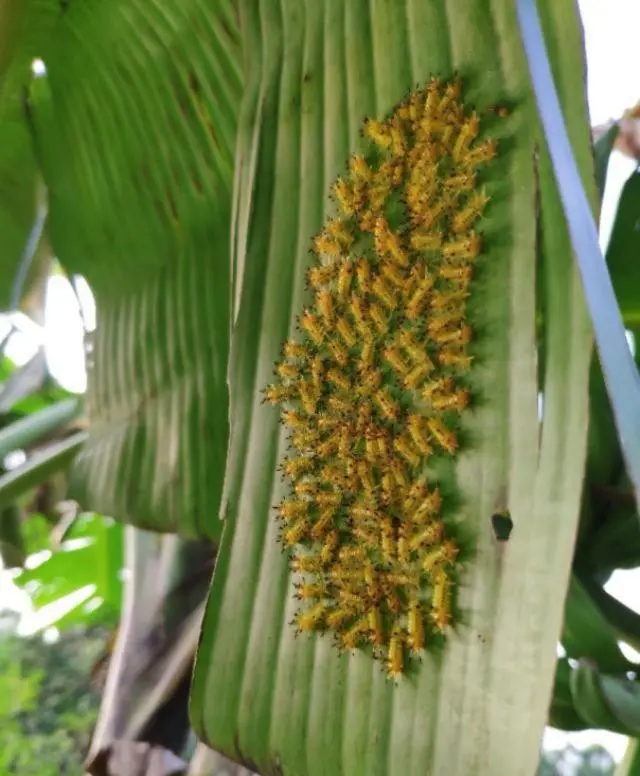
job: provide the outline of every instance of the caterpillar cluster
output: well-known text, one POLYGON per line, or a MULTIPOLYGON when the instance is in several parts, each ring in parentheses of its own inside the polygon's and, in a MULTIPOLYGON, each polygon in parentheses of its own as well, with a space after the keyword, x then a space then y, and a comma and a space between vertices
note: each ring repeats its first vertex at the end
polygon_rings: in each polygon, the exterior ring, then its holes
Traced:
POLYGON ((281 419, 290 431, 291 453, 280 467, 292 484, 291 494, 277 506, 285 548, 292 548, 291 569, 300 575, 296 596, 305 604, 293 620, 299 632, 333 631, 339 649, 352 650, 370 644, 376 657, 384 658, 389 676, 398 677, 405 669, 407 654, 419 655, 433 634, 445 632, 452 619, 451 601, 459 547, 442 520, 442 497, 430 471, 433 456, 457 454, 459 416, 471 403, 464 379, 474 360, 468 349, 473 335, 466 314, 474 266, 483 244, 474 228, 489 200, 477 183, 478 170, 497 155, 494 140, 479 140, 480 120, 477 113, 464 114, 460 82, 432 80, 424 89, 411 92, 385 121, 366 119, 363 132, 370 142, 370 154, 351 157, 347 174, 336 181, 331 192, 340 210, 313 240, 314 263, 307 273, 315 303, 298 318, 299 339, 285 342, 274 382, 265 389, 265 400, 284 406, 281 419))

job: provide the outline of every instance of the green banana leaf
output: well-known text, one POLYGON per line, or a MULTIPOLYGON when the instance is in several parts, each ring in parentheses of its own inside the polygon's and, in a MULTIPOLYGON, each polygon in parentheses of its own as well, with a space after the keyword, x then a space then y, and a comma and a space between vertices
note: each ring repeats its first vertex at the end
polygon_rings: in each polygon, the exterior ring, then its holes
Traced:
POLYGON ((601 201, 604 194, 609 161, 614 145, 619 133, 620 127, 618 122, 614 122, 598 139, 594 144, 594 150, 596 181, 600 193, 601 201))
MULTIPOLYGON (((587 380, 591 349, 589 325, 557 193, 537 121, 512 2, 467 2, 375 1, 247 2, 240 4, 247 77, 237 153, 233 334, 230 369, 231 437, 222 507, 225 529, 207 609, 192 689, 191 712, 194 727, 210 746, 260 772, 288 774, 459 774, 526 775, 534 773, 554 675, 554 656, 577 523, 586 447, 587 380), (276 411, 260 404, 260 390, 269 382, 273 364, 307 295, 303 287, 309 244, 327 212, 329 186, 360 142, 358 132, 364 115, 383 117, 409 88, 436 73, 449 78, 456 70, 462 75, 470 103, 478 105, 513 104, 512 116, 494 130, 505 148, 488 189, 494 203, 483 227, 488 247, 477 295, 478 329, 483 332, 474 384, 483 399, 469 419, 469 443, 455 471, 463 502, 458 517, 476 537, 476 553, 468 563, 460 598, 463 619, 441 654, 428 654, 413 675, 394 687, 366 654, 338 656, 326 638, 295 637, 289 622, 295 609, 286 558, 281 552, 271 506, 286 493, 275 470, 286 447, 276 411), (536 309, 544 311, 544 416, 541 439, 537 414, 536 309), (491 532, 491 515, 505 505, 515 526, 508 543, 499 545, 491 532)), ((582 39, 573 1, 543 5, 543 21, 564 111, 590 197, 595 190, 583 84, 582 39)))
POLYGON ((578 666, 572 669, 570 681, 571 691, 580 714, 591 728, 603 728, 611 731, 636 737, 640 736, 640 682, 623 677, 600 674, 596 668, 586 662, 581 661, 578 666))
POLYGON ((563 647, 568 657, 575 659, 587 658, 593 661, 600 671, 613 673, 631 671, 637 667, 625 658, 619 648, 615 632, 590 595, 591 587, 585 588, 578 577, 574 574, 571 579, 565 609, 565 617, 561 641, 563 647))
POLYGON ((241 85, 236 13, 231 0, 163 0, 159 3, 92 0, 66 6, 43 53, 47 74, 33 82, 29 96, 35 148, 49 196, 48 234, 53 250, 67 272, 84 275, 95 294, 99 324, 93 340, 86 408, 92 431, 72 474, 72 494, 98 511, 149 529, 218 538, 221 530, 218 511, 228 440, 228 391, 226 383, 230 312, 229 232, 235 132, 241 85))
POLYGON ((5 508, 12 504, 25 493, 37 487, 57 473, 68 468, 87 440, 87 432, 78 432, 63 440, 48 445, 29 457, 25 463, 8 472, 0 477, 0 508, 5 508))
POLYGON ((4 459, 8 455, 15 451, 30 448, 46 439, 52 433, 64 427, 78 417, 82 409, 82 402, 76 398, 71 399, 64 399, 1 428, 0 433, 0 459, 4 459))
POLYGON ((588 661, 571 662, 564 657, 557 662, 554 695, 550 709, 549 723, 554 727, 568 731, 575 731, 589 729, 604 729, 615 733, 637 737, 640 737, 640 682, 630 676, 601 673, 595 666, 588 661))
POLYGON ((26 279, 29 258, 37 247, 38 235, 37 223, 38 187, 37 162, 28 120, 25 97, 33 77, 32 62, 43 50, 57 16, 57 3, 26 0, 20 3, 4 2, 0 5, 0 136, 3 140, 0 144, 0 276, 3 281, 0 285, 0 309, 7 310, 12 300, 13 282, 21 266, 26 279), (33 244, 29 245, 30 237, 35 237, 33 244))
POLYGON ((622 190, 607 252, 607 260, 625 324, 630 329, 635 333, 640 331, 640 272, 638 268, 640 244, 640 173, 634 172, 626 182, 622 190))
MULTIPOLYGON (((40 474, 46 461, 51 461, 51 457, 48 453, 45 457, 38 455, 29 460, 15 471, 6 474, 4 467, 0 467, 0 501, 3 506, 0 512, 0 556, 6 568, 21 567, 26 557, 26 545, 23 533, 23 518, 20 508, 15 502, 22 493, 41 483, 40 474), (34 471, 38 472, 34 480, 34 471)), ((0 460, 4 460, 10 453, 30 447, 42 442, 53 432, 57 431, 76 418, 80 411, 80 402, 76 399, 61 401, 34 412, 24 417, 9 423, 0 429, 0 460)), ((20 404, 24 405, 25 399, 24 394, 32 391, 32 383, 27 375, 27 382, 13 381, 11 389, 20 404)), ((15 377, 21 378, 26 373, 16 369, 4 382, 5 387, 15 377)), ((54 454, 54 468, 60 468, 58 463, 60 456, 54 454)), ((18 409, 12 402, 11 408, 18 409)), ((55 451, 59 453, 59 447, 55 447, 55 451)))
POLYGON ((43 620, 42 629, 54 625, 60 629, 79 624, 88 624, 102 621, 106 618, 117 618, 120 611, 122 592, 123 545, 122 526, 101 516, 88 513, 78 516, 66 535, 61 547, 35 568, 23 571, 15 578, 15 584, 27 592, 37 612, 44 614, 44 608, 55 603, 59 609, 59 613, 43 620), (69 602, 69 608, 65 608, 65 600, 69 602))
POLYGON ((592 501, 599 515, 599 522, 595 525, 587 543, 580 548, 580 563, 590 570, 610 573, 617 568, 635 568, 640 565, 640 527, 628 477, 623 472, 618 482, 614 482, 611 486, 594 490, 592 501))
POLYGON ((576 709, 575 702, 571 690, 571 682, 572 668, 567 658, 561 658, 557 660, 553 695, 549 711, 549 726, 568 731, 577 731, 586 729, 589 725, 576 709))
MULTIPOLYGON (((630 609, 611 595, 592 579, 585 576, 580 577, 584 591, 590 598, 592 603, 614 631, 618 640, 624 641, 636 650, 640 652, 640 614, 630 609)), ((589 655, 585 654, 580 656, 593 657, 603 671, 607 671, 604 665, 597 661, 597 655, 589 655)), ((637 671, 637 664, 630 669, 637 671)))

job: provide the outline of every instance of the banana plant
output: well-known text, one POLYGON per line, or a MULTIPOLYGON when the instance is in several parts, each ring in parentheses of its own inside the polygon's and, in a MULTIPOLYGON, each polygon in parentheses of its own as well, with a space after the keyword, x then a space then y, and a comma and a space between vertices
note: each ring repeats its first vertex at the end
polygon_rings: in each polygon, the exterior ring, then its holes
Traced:
MULTIPOLYGON (((603 576, 616 566, 622 548, 601 551, 593 541, 599 531, 631 530, 619 502, 602 504, 602 492, 622 487, 623 455, 613 420, 620 415, 594 357, 591 325, 553 167, 553 142, 541 126, 515 2, 407 0, 264 0, 62 4, 29 1, 16 16, 3 95, 5 105, 25 104, 17 125, 28 131, 49 196, 49 241, 65 270, 86 276, 96 295, 99 320, 86 404, 91 427, 75 467, 75 488, 82 501, 135 526, 208 538, 219 546, 192 684, 191 723, 206 744, 259 773, 533 774, 555 679, 550 721, 569 729, 595 724, 635 734, 635 692, 617 639, 632 640, 636 624, 601 598, 603 576), (298 478, 295 499, 280 473, 297 474, 291 444, 307 451, 327 442, 328 469, 298 478), (309 387, 297 388, 302 404, 281 413, 262 399, 286 398, 293 391, 296 364, 308 368, 309 387), (352 441, 355 474, 349 474, 349 433, 370 403, 375 430, 352 441), (339 441, 309 436, 319 406, 318 426, 341 417, 339 441), (25 52, 36 52, 45 61, 46 77, 27 77, 25 52), (435 387, 406 367, 410 356, 422 370, 432 358, 435 387), (358 366, 373 325, 378 331, 364 378, 358 366), (347 600, 357 590, 343 623, 327 592, 347 600), (298 443, 286 434, 301 413, 307 433, 298 443), (313 509, 300 523, 281 525, 299 509, 313 509), (570 659, 554 660, 560 632, 570 659), (315 609, 299 605, 321 586, 315 609), (396 511, 412 493, 405 523, 396 511), (320 570, 320 583, 299 577, 320 570)), ((584 91, 583 41, 575 3, 538 3, 551 71, 588 208, 595 212, 602 167, 594 168, 584 91)))

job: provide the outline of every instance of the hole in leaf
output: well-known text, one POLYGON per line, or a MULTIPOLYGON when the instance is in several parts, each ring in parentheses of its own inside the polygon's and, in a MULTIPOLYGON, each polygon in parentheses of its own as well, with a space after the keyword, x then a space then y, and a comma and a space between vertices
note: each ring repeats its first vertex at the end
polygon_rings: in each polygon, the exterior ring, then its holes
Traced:
POLYGON ((508 513, 497 513, 492 515, 491 520, 492 525, 495 537, 500 542, 506 542, 510 537, 513 527, 513 521, 508 513))

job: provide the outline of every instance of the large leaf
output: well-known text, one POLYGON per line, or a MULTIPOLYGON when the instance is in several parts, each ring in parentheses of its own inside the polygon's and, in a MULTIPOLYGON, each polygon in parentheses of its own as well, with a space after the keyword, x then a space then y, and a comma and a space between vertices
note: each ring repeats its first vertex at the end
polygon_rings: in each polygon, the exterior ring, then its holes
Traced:
MULTIPOLYGON (((230 383, 232 432, 223 505, 225 531, 204 623, 192 694, 193 725, 211 746, 263 773, 448 774, 530 775, 535 770, 555 666, 554 655, 580 502, 587 412, 587 378, 591 343, 582 296, 557 195, 538 128, 512 2, 457 2, 319 1, 304 3, 263 1, 241 5, 249 74, 237 157, 236 286, 230 383), (464 619, 441 654, 429 654, 416 672, 394 687, 367 654, 338 656, 327 638, 295 637, 289 622, 297 606, 271 507, 287 492, 275 469, 286 448, 276 411, 260 404, 260 389, 270 381, 273 363, 307 296, 303 286, 311 237, 321 227, 330 183, 359 144, 358 130, 364 115, 382 116, 416 83, 424 83, 434 73, 450 77, 455 69, 463 75, 468 101, 478 106, 513 104, 512 117, 492 130, 503 137, 503 154, 486 186, 494 201, 483 227, 488 248, 476 290, 477 362, 473 383, 482 399, 468 418, 469 443, 456 468, 462 499, 457 516, 478 541, 460 595, 464 619), (545 412, 541 439, 537 411, 536 330, 536 263, 543 258, 540 307, 545 311, 545 412), (506 506, 515 525, 509 542, 498 544, 491 534, 491 515, 506 506)), ((563 105, 587 185, 594 188, 583 84, 581 36, 573 3, 546 4, 544 18, 563 105)))
POLYGON ((98 328, 94 338, 86 405, 92 432, 75 469, 75 493, 84 504, 142 527, 216 537, 220 531, 218 508, 227 447, 228 419, 226 375, 229 331, 229 234, 233 151, 240 90, 239 45, 233 6, 230 0, 92 1, 67 5, 44 56, 48 76, 35 82, 31 94, 36 147, 50 195, 49 237, 56 255, 67 271, 85 276, 97 299, 98 328))

